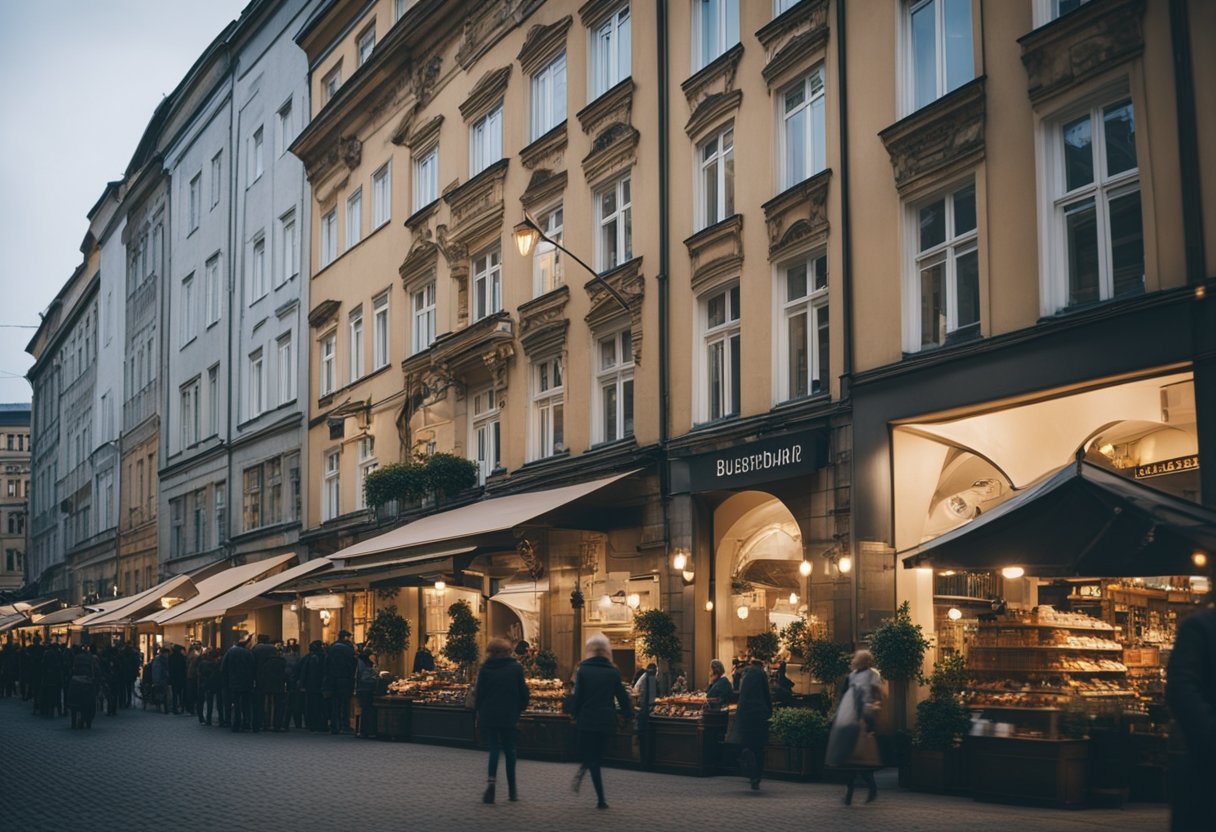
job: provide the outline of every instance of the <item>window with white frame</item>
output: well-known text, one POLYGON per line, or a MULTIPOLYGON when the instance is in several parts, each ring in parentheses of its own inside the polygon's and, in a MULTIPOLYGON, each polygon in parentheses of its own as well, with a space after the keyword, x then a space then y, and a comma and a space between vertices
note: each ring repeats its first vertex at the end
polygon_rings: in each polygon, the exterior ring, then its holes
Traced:
POLYGON ((740 290, 737 284, 716 290, 701 299, 699 305, 701 332, 701 344, 702 379, 700 384, 699 421, 712 421, 739 413, 741 384, 740 371, 740 290))
POLYGON ((410 0, 394 0, 394 22, 400 19, 406 12, 410 4, 410 0))
POLYGON ((473 258, 473 320, 480 320, 503 309, 502 308, 501 265, 500 261, 501 255, 499 248, 494 248, 473 258))
POLYGON ((220 271, 220 260, 219 255, 215 254, 206 261, 204 275, 205 285, 206 322, 207 326, 218 322, 222 314, 223 286, 220 271))
POLYGON ((598 442, 612 442, 632 436, 634 431, 634 366, 631 330, 626 328, 596 337, 595 393, 596 405, 593 421, 593 434, 598 442))
POLYGON ((698 150, 700 197, 700 228, 708 227, 734 214, 734 167, 733 144, 734 129, 732 124, 701 144, 698 150))
POLYGON ((266 274, 266 249, 264 236, 260 234, 253 242, 250 260, 250 304, 267 295, 266 274))
POLYGON ((627 176, 597 191, 595 195, 595 206, 598 229, 596 253, 598 271, 605 272, 632 259, 631 196, 631 178, 627 176))
POLYGON ((694 71, 701 69, 735 45, 740 42, 739 17, 739 0, 694 0, 694 71))
POLYGON ((281 268, 277 271, 278 277, 275 283, 276 287, 284 285, 299 272, 299 254, 300 242, 295 210, 293 209, 280 216, 281 268))
POLYGON ((781 304, 778 368, 778 400, 786 401, 830 391, 828 280, 826 255, 819 251, 778 268, 778 294, 781 304))
POLYGON ((374 26, 368 28, 363 34, 359 36, 357 43, 358 66, 363 66, 371 56, 374 50, 376 42, 376 35, 374 26))
POLYGON ((208 369, 207 374, 208 382, 207 393, 208 399, 207 403, 208 411, 208 435, 213 436, 219 434, 219 417, 220 409, 218 380, 219 370, 219 365, 215 364, 208 369))
POLYGON ((326 521, 334 519, 340 515, 340 453, 337 449, 326 453, 323 477, 322 512, 322 520, 326 521))
POLYGON ((263 513, 264 465, 258 464, 243 470, 243 507, 242 528, 246 531, 259 528, 264 525, 263 513))
POLYGON ((181 303, 180 307, 181 323, 181 345, 185 346, 197 336, 197 327, 195 287, 195 278, 193 272, 184 278, 181 284, 181 303))
POLYGON ((363 318, 362 305, 353 310, 349 317, 349 347, 350 351, 349 378, 352 383, 362 377, 364 368, 363 359, 364 346, 363 333, 363 318))
POLYGON ((323 104, 329 102, 336 94, 342 82, 341 63, 322 78, 322 88, 323 104))
POLYGON ((264 136, 263 127, 259 126, 252 134, 250 145, 250 164, 247 181, 251 184, 260 178, 264 171, 264 136))
POLYGON ((281 405, 294 400, 296 396, 295 385, 295 363, 293 357, 292 333, 288 332, 277 339, 277 404, 281 405))
MULTIPOLYGON (((201 208, 201 171, 190 179, 188 187, 188 232, 192 232, 198 229, 200 220, 201 208)), ((144 274, 147 273, 145 268, 144 274)))
POLYGON ((433 343, 436 333, 436 283, 432 281, 411 293, 412 319, 412 354, 416 354, 428 348, 433 343))
POLYGON ((781 112, 779 129, 781 186, 783 191, 823 170, 826 166, 825 155, 826 137, 824 68, 820 65, 781 91, 779 98, 781 112))
POLYGON ((907 345, 912 350, 944 345, 950 339, 978 333, 980 324, 979 281, 975 184, 970 182, 943 195, 937 196, 914 207, 916 254, 912 286, 906 295, 918 305, 907 318, 910 328, 907 345))
POLYGON ((502 104, 501 102, 470 126, 470 170, 469 174, 471 178, 502 158, 502 104))
MULTIPOLYGON (((563 285, 562 252, 554 244, 539 238, 534 246, 534 297, 538 297, 563 285)), ((561 245, 563 239, 563 206, 559 205, 539 216, 538 223, 546 236, 561 245)))
POLYGON ((377 228, 391 220, 391 168, 390 163, 386 163, 372 175, 373 200, 373 227, 377 228))
POLYGON ((361 241, 362 207, 362 189, 358 188, 347 200, 346 207, 346 247, 348 251, 361 241))
POLYGON ((215 208, 219 203, 222 191, 222 151, 217 153, 211 158, 210 169, 210 208, 215 208))
POLYGON ((181 436, 181 448, 185 449, 195 445, 200 439, 201 404, 200 399, 200 379, 196 377, 180 388, 181 436))
POLYGON ((385 292, 373 300, 373 370, 377 370, 388 365, 389 359, 389 294, 385 292))
POLYGON ((540 459, 564 452, 564 385, 562 361, 560 357, 553 357, 548 359, 534 362, 532 366, 532 385, 533 459, 540 459))
POLYGON ((907 79, 909 83, 907 112, 918 110, 974 78, 974 61, 972 42, 971 0, 912 0, 906 3, 906 53, 908 57, 907 79))
POLYGON ((415 213, 438 199, 438 145, 418 156, 414 162, 414 199, 413 206, 415 213))
POLYGON ((256 417, 265 411, 265 383, 263 350, 259 348, 249 355, 248 391, 249 411, 249 418, 256 417))
POLYGON ((1060 276, 1049 289, 1055 311, 1141 293, 1144 288, 1144 237, 1133 106, 1130 98, 1109 99, 1047 124, 1047 165, 1052 201, 1051 225, 1047 249, 1050 265, 1047 274, 1060 276))
POLYGON ((295 137, 294 126, 293 101, 289 98, 277 112, 277 122, 278 126, 277 137, 277 155, 283 155, 295 137))
POLYGON ((337 250, 337 231, 336 208, 323 215, 321 220, 320 239, 320 258, 322 267, 329 265, 336 258, 337 250))
POLYGON ((337 332, 331 332, 322 338, 319 345, 320 353, 318 386, 320 395, 324 396, 333 392, 336 385, 336 350, 337 332))
POLYGON ((631 75, 631 42, 629 5, 625 4, 592 29, 591 37, 590 98, 595 99, 631 75))
POLYGON ((562 52, 534 75, 531 80, 531 137, 534 141, 566 120, 566 54, 562 52))
POLYGON ((356 474, 357 478, 356 485, 356 509, 362 510, 367 507, 365 490, 367 476, 379 468, 375 453, 375 444, 374 437, 368 436, 358 440, 358 458, 356 474))
POLYGON ((500 465, 500 427, 499 404, 497 394, 491 386, 474 393, 471 397, 472 407, 470 448, 472 452, 472 459, 478 464, 479 484, 484 485, 486 480, 500 465))

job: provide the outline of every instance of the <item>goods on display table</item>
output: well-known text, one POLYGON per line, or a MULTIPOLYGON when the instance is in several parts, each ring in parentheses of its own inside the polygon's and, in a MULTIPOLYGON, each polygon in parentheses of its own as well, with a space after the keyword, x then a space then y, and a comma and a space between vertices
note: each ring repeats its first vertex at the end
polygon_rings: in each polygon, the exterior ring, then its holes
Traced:
POLYGON ((725 739, 728 717, 726 712, 709 710, 707 695, 703 692, 692 692, 657 698, 651 711, 650 728, 655 733, 653 766, 657 769, 687 773, 703 776, 715 773, 721 768, 722 745, 725 739))
POLYGON ((517 730, 517 750, 521 757, 559 761, 572 760, 575 755, 575 740, 574 727, 570 717, 562 712, 563 703, 568 690, 567 684, 558 679, 528 678, 526 682, 529 690, 529 702, 526 710, 521 716, 517 730))
POLYGON ((705 693, 701 692, 689 693, 656 698, 651 715, 657 717, 668 717, 686 719, 699 719, 707 709, 708 701, 705 693))
POLYGON ((414 741, 468 747, 476 744, 475 713, 464 707, 470 684, 457 681, 450 670, 414 674, 390 684, 388 701, 392 701, 398 697, 410 701, 409 738, 414 741))
POLYGON ((567 691, 567 686, 560 679, 546 679, 530 678, 526 680, 529 691, 529 702, 526 710, 531 713, 546 714, 561 714, 563 704, 567 691))

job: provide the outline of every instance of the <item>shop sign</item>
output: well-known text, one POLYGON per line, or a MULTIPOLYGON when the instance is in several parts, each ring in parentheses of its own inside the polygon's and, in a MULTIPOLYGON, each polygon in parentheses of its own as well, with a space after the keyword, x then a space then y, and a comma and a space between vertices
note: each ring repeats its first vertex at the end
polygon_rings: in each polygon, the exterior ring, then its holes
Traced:
POLYGON ((813 473, 819 465, 824 437, 815 430, 765 438, 734 447, 673 461, 672 468, 672 489, 676 494, 743 487, 813 473))
POLYGON ((306 596, 303 600, 305 609, 312 610, 327 610, 340 609, 344 607, 344 599, 342 595, 334 594, 325 594, 327 595, 306 596))
POLYGON ((1136 466, 1134 472, 1134 479, 1142 479, 1194 470, 1199 470, 1199 458, 1197 454, 1189 455, 1136 466))

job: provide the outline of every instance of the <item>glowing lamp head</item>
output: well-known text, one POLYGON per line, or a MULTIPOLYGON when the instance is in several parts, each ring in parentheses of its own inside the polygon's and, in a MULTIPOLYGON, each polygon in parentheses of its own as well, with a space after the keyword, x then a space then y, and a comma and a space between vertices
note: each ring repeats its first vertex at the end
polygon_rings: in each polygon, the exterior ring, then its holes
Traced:
POLYGON ((695 572, 688 570, 684 570, 682 573, 682 578, 685 583, 692 583, 695 578, 695 572))
POLYGON ((788 600, 791 606, 797 605, 799 600, 797 593, 791 592, 789 596, 788 600))
POLYGON ((687 565, 688 559, 686 553, 681 550, 677 550, 672 561, 673 568, 678 571, 683 571, 687 565))
POLYGON ((843 574, 848 574, 852 568, 852 559, 848 556, 844 556, 839 559, 837 564, 839 571, 843 574))
POLYGON ((962 613, 960 609, 956 608, 950 608, 947 613, 947 617, 952 621, 959 621, 962 617, 962 613))
POLYGON ((627 602, 629 607, 635 610, 640 607, 640 595, 636 593, 628 595, 627 602))
POLYGON ((1017 579, 1023 577, 1025 573, 1024 568, 1018 566, 1004 567, 1001 571, 1002 576, 1007 579, 1017 579))
POLYGON ((746 605, 741 605, 737 608, 736 612, 738 616, 742 620, 746 620, 750 613, 749 607, 746 605))
POLYGON ((607 594, 603 594, 600 598, 599 602, 599 606, 604 609, 609 609, 612 605, 612 601, 611 596, 607 594))
POLYGON ((1202 551, 1194 551, 1191 557, 1194 566, 1201 569, 1206 568, 1209 562, 1207 554, 1202 551))
POLYGON ((525 257, 529 255, 539 238, 539 232, 531 220, 527 218, 515 226, 513 231, 517 248, 521 256, 525 257))
POLYGON ((441 593, 446 590, 446 583, 441 580, 437 580, 434 585, 434 590, 441 593))
POLYGON ((714 608, 714 602, 711 600, 707 600, 705 603, 705 610, 708 612, 712 612, 714 608))
POLYGON ((799 565, 799 572, 803 577, 807 577, 812 574, 813 566, 810 560, 803 560, 799 565))

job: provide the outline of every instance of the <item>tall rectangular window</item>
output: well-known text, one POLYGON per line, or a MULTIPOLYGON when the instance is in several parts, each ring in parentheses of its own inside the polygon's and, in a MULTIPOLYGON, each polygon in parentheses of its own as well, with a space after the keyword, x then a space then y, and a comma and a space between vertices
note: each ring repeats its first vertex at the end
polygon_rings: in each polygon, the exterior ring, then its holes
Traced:
POLYGON ((222 150, 213 156, 210 163, 210 205, 212 209, 219 203, 222 191, 222 150))
POLYGON ((215 485, 214 490, 215 520, 217 536, 217 540, 223 541, 227 539, 226 494, 227 493, 226 482, 222 481, 215 485))
POLYGON ((295 399, 295 364, 293 354, 292 336, 290 332, 280 337, 277 341, 277 404, 281 405, 295 399))
POLYGON ((631 75, 631 42, 629 5, 625 4, 622 8, 615 11, 594 28, 591 39, 590 72, 590 98, 595 99, 631 75))
POLYGON ((364 346, 363 335, 363 318, 362 307, 360 306, 351 312, 348 323, 350 356, 349 369, 349 378, 352 383, 362 377, 364 368, 363 359, 364 346))
POLYGON ((412 317, 412 354, 416 354, 428 348, 434 341, 436 334, 436 285, 433 280, 411 294, 412 317))
POLYGON ((500 249, 495 248, 474 258, 472 279, 474 320, 480 320, 501 310, 502 304, 500 249))
POLYGON ((260 178, 264 171, 264 138, 263 127, 259 126, 253 133, 250 142, 250 154, 248 180, 250 185, 260 178))
POLYGON ((259 349, 249 355, 249 377, 248 388, 249 418, 256 417, 265 411, 265 384, 263 351, 259 349))
POLYGON ((502 158, 502 104, 500 103, 471 125, 469 141, 470 147, 470 157, 469 174, 471 178, 502 158))
POLYGON ((277 273, 276 287, 286 283, 299 272, 300 239, 294 209, 284 214, 280 219, 281 261, 281 267, 277 273))
POLYGON ((323 480, 322 511, 322 520, 326 521, 334 519, 340 515, 340 454, 337 450, 326 453, 323 480))
POLYGON ((534 141, 566 120, 566 56, 563 52, 533 75, 531 81, 531 137, 534 141))
POLYGON ((336 332, 331 332, 320 341, 320 355, 318 384, 320 396, 324 396, 333 392, 336 385, 336 342, 337 336, 336 332))
POLYGON ((555 455, 564 451, 564 385, 562 361, 560 356, 534 363, 532 369, 533 457, 539 459, 555 455))
POLYGON ((702 356, 704 376, 700 411, 701 421, 711 421, 739 414, 741 385, 740 370, 740 288, 736 285, 717 291, 702 299, 700 304, 703 350, 702 356))
POLYGON ((337 230, 336 209, 332 209, 322 216, 320 234, 320 259, 322 268, 328 265, 336 258, 337 250, 337 230))
POLYGON ((499 403, 494 387, 488 387, 471 395, 472 407, 471 432, 470 448, 473 452, 472 457, 478 466, 480 484, 484 485, 486 480, 500 465, 500 436, 499 403))
POLYGON ((218 253, 207 260, 205 266, 205 285, 206 322, 209 326, 219 321, 222 313, 223 286, 220 274, 220 259, 218 253))
POLYGON ((195 286, 194 274, 192 273, 184 278, 181 285, 181 304, 180 308, 181 322, 181 345, 184 346, 197 336, 197 328, 195 286))
POLYGON ((779 127, 781 188, 785 190, 823 170, 826 166, 825 155, 826 140, 824 71, 822 65, 780 92, 781 121, 779 127))
POLYGON ((732 125, 703 143, 698 150, 701 228, 708 227, 734 214, 734 168, 733 145, 734 129, 732 125))
POLYGON ((781 369, 779 399, 785 401, 826 392, 830 389, 828 279, 826 255, 819 252, 779 268, 779 295, 782 305, 779 365, 781 369))
POLYGON ((631 180, 628 176, 599 190, 595 196, 595 208, 599 233, 597 237, 597 269, 601 272, 607 271, 632 259, 631 194, 631 180))
POLYGON ((220 426, 219 422, 220 406, 218 380, 219 367, 217 363, 208 369, 208 403, 208 435, 218 435, 220 426))
POLYGON ((974 78, 974 58, 972 50, 971 0, 916 0, 907 4, 907 53, 910 59, 908 76, 911 86, 911 110, 918 110, 974 78))
POLYGON ((243 473, 243 506, 242 529, 247 531, 259 528, 263 525, 263 501, 264 473, 263 466, 259 464, 245 469, 243 473))
POLYGON ((740 42, 739 19, 739 0, 695 0, 694 9, 695 44, 694 53, 694 71, 701 69, 740 42))
POLYGON ((375 47, 376 41, 376 35, 374 27, 370 27, 358 38, 357 45, 358 60, 357 63, 360 68, 371 56, 375 47))
POLYGON ((250 261, 250 295, 249 302, 252 303, 267 295, 266 266, 266 253, 265 236, 259 235, 253 242, 250 261))
POLYGON ((356 473, 356 509, 361 510, 367 508, 365 489, 367 476, 378 469, 378 461, 375 456, 374 437, 370 436, 358 440, 358 457, 356 473))
POLYGON ((328 103, 336 94, 341 85, 342 81, 341 65, 339 65, 322 78, 322 104, 328 103))
POLYGON ((596 364, 596 414, 593 426, 593 434, 598 442, 612 442, 632 436, 634 431, 634 364, 631 331, 626 329, 597 338, 596 364))
POLYGON ((436 146, 419 156, 414 163, 414 199, 413 206, 415 213, 435 201, 438 197, 438 147, 436 146))
POLYGON ((263 507, 263 521, 265 525, 273 525, 283 522, 283 462, 281 458, 276 457, 264 462, 265 490, 265 497, 263 507))
POLYGON ((201 210, 201 172, 190 179, 188 187, 188 232, 196 231, 199 226, 201 210))
POLYGON ((386 163, 372 175, 373 201, 373 227, 377 228, 390 220, 391 214, 391 163, 386 163))
POLYGON ((277 112, 278 134, 278 142, 277 155, 283 155, 295 137, 293 106, 293 102, 290 97, 277 112))
POLYGON ((181 448, 185 449, 195 445, 200 439, 201 404, 200 399, 200 381, 197 377, 180 388, 181 438, 181 448))
POLYGON ((362 189, 358 188, 348 199, 346 205, 346 249, 352 248, 361 241, 362 219, 362 189))
POLYGON ((920 328, 915 343, 921 348, 944 345, 949 338, 978 333, 980 324, 979 279, 975 185, 969 184, 916 207, 917 244, 916 273, 920 312, 915 318, 920 328))
POLYGON ((387 292, 373 299, 373 342, 374 356, 373 369, 377 370, 387 365, 389 361, 389 297, 387 292))
MULTIPOLYGON (((563 282, 562 252, 554 244, 539 238, 535 245, 533 258, 534 272, 534 297, 538 297, 561 286, 563 282)), ((538 222, 547 237, 559 244, 563 243, 563 234, 564 214, 562 205, 558 205, 540 216, 538 222)))

